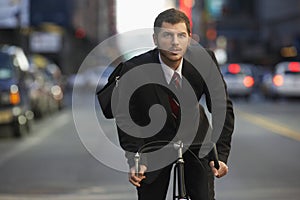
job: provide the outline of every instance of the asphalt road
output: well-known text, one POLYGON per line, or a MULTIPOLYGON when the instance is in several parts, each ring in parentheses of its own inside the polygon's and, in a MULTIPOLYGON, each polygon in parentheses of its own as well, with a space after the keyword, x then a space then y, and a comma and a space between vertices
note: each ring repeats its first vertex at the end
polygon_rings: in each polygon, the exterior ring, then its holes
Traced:
MULTIPOLYGON (((90 120, 93 116, 85 106, 85 98, 81 97, 81 106, 78 103, 76 112, 80 113, 80 128, 74 117, 71 107, 34 123, 32 133, 20 140, 12 139, 6 134, 1 133, 0 140, 0 200, 45 200, 132 200, 136 199, 135 190, 127 181, 127 174, 111 168, 109 164, 101 162, 90 153, 91 149, 87 150, 81 141, 77 129, 86 130, 88 135, 97 131, 90 120)), ((295 200, 300 198, 300 184, 299 177, 300 161, 299 157, 300 147, 300 102, 294 101, 267 102, 254 100, 249 102, 244 102, 237 99, 234 103, 236 118, 236 128, 234 134, 231 153, 229 161, 229 174, 223 178, 216 180, 216 198, 224 200, 286 200, 284 199, 295 200)), ((100 144, 104 146, 100 151, 109 157, 111 152, 104 151, 106 145, 92 139, 91 144, 100 144)), ((111 121, 104 120, 98 115, 99 119, 106 128, 111 126, 111 121)), ((118 144, 116 134, 111 134, 107 137, 114 143, 118 144)), ((119 158, 114 156, 113 160, 123 163, 122 154, 119 158)), ((169 191, 168 199, 172 198, 169 191)), ((115 133, 112 127, 110 132, 115 133)))

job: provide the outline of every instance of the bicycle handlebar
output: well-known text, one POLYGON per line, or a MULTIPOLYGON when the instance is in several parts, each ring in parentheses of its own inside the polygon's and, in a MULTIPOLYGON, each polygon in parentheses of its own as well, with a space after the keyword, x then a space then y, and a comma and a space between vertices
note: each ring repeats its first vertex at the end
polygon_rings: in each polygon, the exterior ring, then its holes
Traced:
MULTIPOLYGON (((135 155, 134 159, 135 161, 135 175, 139 177, 139 170, 140 153, 150 150, 158 149, 163 147, 170 146, 172 143, 173 148, 177 149, 178 151, 178 157, 174 170, 174 179, 173 194, 173 198, 184 199, 189 199, 186 193, 184 174, 184 162, 182 153, 183 153, 182 149, 185 147, 188 150, 195 149, 199 149, 203 144, 204 143, 199 144, 195 144, 185 145, 180 141, 176 143, 168 141, 154 141, 156 142, 151 142, 144 145, 143 145, 135 155), (176 174, 177 172, 178 190, 177 188, 178 193, 177 197, 176 194, 175 183, 176 181, 176 174), (166 145, 161 145, 164 143, 166 145), (154 145, 151 144, 156 144, 154 145)), ((219 165, 217 151, 215 143, 210 142, 212 143, 209 144, 212 145, 212 149, 208 154, 214 163, 214 168, 219 169, 219 165)), ((196 159, 198 159, 201 165, 202 165, 198 157, 191 151, 190 151, 196 159)))
MULTIPOLYGON (((137 176, 139 172, 139 168, 140 154, 144 152, 157 149, 168 146, 172 145, 174 147, 173 148, 177 149, 181 147, 183 148, 187 148, 189 150, 195 149, 199 149, 203 144, 208 145, 212 145, 212 149, 208 154, 214 163, 214 167, 217 169, 221 168, 220 167, 218 157, 218 155, 215 143, 213 143, 211 142, 210 144, 206 143, 195 143, 188 145, 184 144, 180 141, 176 143, 172 143, 169 141, 154 141, 156 142, 151 142, 146 144, 141 147, 135 155, 134 159, 135 161, 135 171, 137 176), (151 144, 156 144, 154 145, 151 144)), ((196 158, 198 158, 197 155, 196 158)))

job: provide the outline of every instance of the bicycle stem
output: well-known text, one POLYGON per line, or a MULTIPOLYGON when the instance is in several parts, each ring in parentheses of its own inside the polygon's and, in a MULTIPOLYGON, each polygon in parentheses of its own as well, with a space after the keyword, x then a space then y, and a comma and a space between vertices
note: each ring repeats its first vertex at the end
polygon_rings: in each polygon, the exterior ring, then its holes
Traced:
POLYGON ((178 149, 178 162, 183 162, 181 163, 185 162, 183 160, 183 150, 184 146, 182 142, 183 141, 179 141, 176 143, 174 143, 174 148, 177 149, 178 149))

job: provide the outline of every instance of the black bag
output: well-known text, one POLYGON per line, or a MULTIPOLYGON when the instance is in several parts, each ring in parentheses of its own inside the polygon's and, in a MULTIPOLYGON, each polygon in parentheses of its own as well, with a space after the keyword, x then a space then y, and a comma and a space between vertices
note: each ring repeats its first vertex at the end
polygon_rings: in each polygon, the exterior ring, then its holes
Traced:
POLYGON ((111 119, 114 118, 111 108, 111 99, 113 91, 116 86, 121 74, 122 70, 123 63, 120 63, 114 70, 110 76, 109 75, 108 81, 104 87, 96 93, 100 106, 104 115, 107 119, 111 119))

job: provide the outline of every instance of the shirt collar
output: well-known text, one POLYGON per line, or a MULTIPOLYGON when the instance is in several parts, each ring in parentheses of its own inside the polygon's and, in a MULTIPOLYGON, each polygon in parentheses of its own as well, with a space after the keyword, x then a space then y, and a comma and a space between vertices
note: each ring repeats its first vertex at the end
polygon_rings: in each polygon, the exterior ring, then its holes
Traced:
POLYGON ((162 69, 164 73, 165 78, 168 84, 170 84, 172 78, 174 73, 176 71, 179 75, 182 81, 182 72, 183 58, 182 58, 180 63, 178 67, 174 72, 174 70, 167 65, 162 61, 160 53, 159 54, 159 60, 161 64, 162 68, 162 69))

